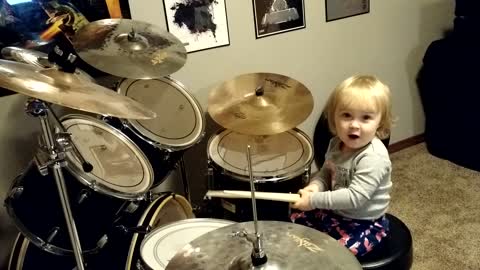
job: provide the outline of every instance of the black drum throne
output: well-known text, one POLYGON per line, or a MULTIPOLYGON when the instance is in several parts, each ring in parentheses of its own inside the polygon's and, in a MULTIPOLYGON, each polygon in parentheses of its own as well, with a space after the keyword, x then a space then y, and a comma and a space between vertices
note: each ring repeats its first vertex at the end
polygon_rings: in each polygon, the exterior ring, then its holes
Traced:
MULTIPOLYGON (((413 261, 413 243, 411 234, 408 228, 400 219, 389 213, 385 214, 390 222, 390 233, 375 250, 358 259, 365 270, 406 270, 410 269, 413 261)), ((328 147, 329 141, 333 136, 329 130, 328 123, 323 113, 317 123, 314 135, 315 164, 320 168, 324 161, 324 156, 328 147)), ((387 138, 381 141, 388 147, 390 138, 387 138)))

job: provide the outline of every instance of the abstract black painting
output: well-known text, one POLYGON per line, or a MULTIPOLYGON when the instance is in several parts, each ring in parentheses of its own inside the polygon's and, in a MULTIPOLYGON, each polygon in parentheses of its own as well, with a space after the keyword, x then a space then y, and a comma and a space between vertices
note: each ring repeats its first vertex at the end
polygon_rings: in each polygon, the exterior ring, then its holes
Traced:
POLYGON ((164 5, 168 31, 187 44, 186 46, 187 52, 191 52, 229 45, 229 37, 226 8, 225 0, 164 0, 164 5))
POLYGON ((304 4, 303 0, 253 0, 254 13, 256 36, 258 38, 281 33, 298 29, 305 28, 304 4))

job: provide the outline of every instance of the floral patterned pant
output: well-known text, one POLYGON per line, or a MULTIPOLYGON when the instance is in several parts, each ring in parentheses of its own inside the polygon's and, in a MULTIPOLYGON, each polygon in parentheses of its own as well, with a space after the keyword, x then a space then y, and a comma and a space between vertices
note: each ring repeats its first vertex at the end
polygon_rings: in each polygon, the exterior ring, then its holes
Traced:
POLYGON ((375 220, 362 220, 346 218, 336 214, 329 210, 321 210, 317 209, 311 211, 295 213, 291 214, 291 218, 292 222, 310 227, 326 233, 335 239, 337 239, 339 243, 347 247, 355 256, 359 257, 364 255, 370 251, 381 242, 382 238, 386 237, 389 230, 389 222, 387 218, 383 216, 375 220))

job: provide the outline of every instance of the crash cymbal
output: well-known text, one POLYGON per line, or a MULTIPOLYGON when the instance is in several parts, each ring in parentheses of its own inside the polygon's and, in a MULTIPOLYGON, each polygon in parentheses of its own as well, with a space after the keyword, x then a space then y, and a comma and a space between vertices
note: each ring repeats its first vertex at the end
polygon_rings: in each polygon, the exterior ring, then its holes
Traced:
POLYGON ((73 74, 60 71, 56 69, 45 69, 31 65, 5 60, 0 60, 0 87, 8 89, 22 94, 48 102, 84 111, 123 118, 140 119, 148 119, 156 117, 156 114, 139 103, 130 98, 121 95, 107 88, 81 79, 77 76, 73 74))
POLYGON ((211 117, 220 125, 228 129, 241 133, 249 135, 266 135, 277 134, 292 129, 304 121, 313 110, 313 97, 309 90, 301 83, 293 79, 283 75, 270 73, 251 73, 241 75, 223 83, 209 93, 208 106, 208 111, 211 117))
MULTIPOLYGON (((47 68, 58 68, 58 66, 53 63, 49 62, 48 58, 48 54, 39 51, 27 49, 16 47, 6 47, 1 50, 2 55, 5 59, 30 64, 38 67, 47 68)), ((81 79, 87 80, 91 82, 95 82, 95 80, 88 74, 82 70, 77 67, 74 73, 81 79)))
POLYGON ((151 24, 143 22, 125 19, 104 19, 90 23, 79 29, 74 37, 73 45, 77 53, 85 62, 102 71, 116 76, 135 79, 146 79, 159 78, 173 73, 180 69, 185 63, 187 55, 186 50, 182 43, 173 35, 151 24))
POLYGON ((214 270, 279 269, 340 269, 345 270, 362 269, 361 265, 350 251, 326 234, 305 226, 291 223, 275 221, 258 221, 259 232, 263 233, 263 245, 268 261, 263 267, 252 268, 250 257, 253 245, 244 238, 232 237, 232 233, 241 231, 245 229, 249 232, 254 232, 253 222, 238 223, 220 228, 209 232, 197 238, 179 250, 167 265, 166 270, 214 270))

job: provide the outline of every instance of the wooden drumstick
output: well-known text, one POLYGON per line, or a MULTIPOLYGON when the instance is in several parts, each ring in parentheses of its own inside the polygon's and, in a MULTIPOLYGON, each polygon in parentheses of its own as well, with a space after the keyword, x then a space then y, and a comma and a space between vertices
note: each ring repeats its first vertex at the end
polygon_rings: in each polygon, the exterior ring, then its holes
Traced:
MULTIPOLYGON (((277 201, 293 203, 300 199, 300 195, 298 194, 283 193, 265 192, 255 192, 255 198, 257 199, 277 201)), ((226 198, 249 199, 252 197, 250 191, 226 190, 208 190, 205 196, 209 198, 214 197, 226 198)))

